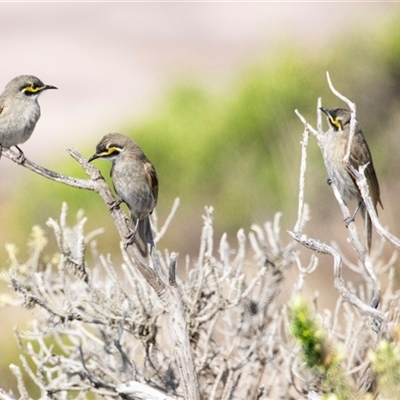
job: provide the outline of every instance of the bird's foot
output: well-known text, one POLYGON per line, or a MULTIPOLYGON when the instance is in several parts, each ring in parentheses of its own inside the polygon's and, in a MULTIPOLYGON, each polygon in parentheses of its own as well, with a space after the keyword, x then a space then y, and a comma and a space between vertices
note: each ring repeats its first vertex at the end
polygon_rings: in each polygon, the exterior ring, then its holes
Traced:
POLYGON ((126 242, 124 244, 124 248, 126 248, 130 245, 134 243, 135 239, 136 232, 136 228, 135 230, 131 230, 131 231, 126 238, 126 242))
POLYGON ((119 199, 117 200, 115 200, 109 203, 108 202, 109 211, 113 211, 114 209, 118 208, 123 201, 124 200, 119 199))
POLYGON ((22 150, 16 145, 15 146, 19 153, 17 159, 18 164, 23 164, 26 160, 26 158, 22 150))
POLYGON ((346 224, 346 228, 348 228, 348 225, 356 220, 355 219, 355 218, 359 210, 362 205, 362 201, 361 203, 360 201, 356 208, 353 214, 349 217, 344 220, 345 224, 346 224))
POLYGON ((124 245, 125 248, 130 245, 135 241, 135 236, 137 232, 138 228, 139 219, 138 218, 135 226, 134 229, 128 228, 130 229, 130 233, 126 236, 126 241, 124 245))
POLYGON ((346 228, 348 228, 349 224, 355 221, 355 214, 352 215, 344 220, 346 228))
POLYGON ((332 183, 332 179, 330 178, 327 179, 327 184, 330 186, 332 183))

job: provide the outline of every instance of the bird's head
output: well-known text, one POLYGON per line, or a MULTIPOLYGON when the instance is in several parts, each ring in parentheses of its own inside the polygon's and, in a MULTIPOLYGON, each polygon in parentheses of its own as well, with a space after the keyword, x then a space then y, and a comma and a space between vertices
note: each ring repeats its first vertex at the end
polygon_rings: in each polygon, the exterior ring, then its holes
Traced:
POLYGON ((119 155, 123 152, 126 147, 133 143, 129 137, 122 135, 118 133, 111 133, 104 136, 96 146, 96 152, 88 160, 88 162, 92 162, 94 160, 99 158, 106 159, 111 161, 115 161, 119 155))
POLYGON ((320 110, 324 112, 327 116, 328 121, 331 127, 336 131, 343 130, 346 125, 350 123, 351 117, 351 111, 347 109, 340 108, 328 109, 321 107, 320 110))
POLYGON ((5 91, 7 94, 18 95, 22 95, 32 99, 36 100, 41 93, 46 90, 51 89, 57 89, 55 86, 44 84, 41 80, 36 77, 32 75, 21 75, 11 80, 6 86, 5 91))

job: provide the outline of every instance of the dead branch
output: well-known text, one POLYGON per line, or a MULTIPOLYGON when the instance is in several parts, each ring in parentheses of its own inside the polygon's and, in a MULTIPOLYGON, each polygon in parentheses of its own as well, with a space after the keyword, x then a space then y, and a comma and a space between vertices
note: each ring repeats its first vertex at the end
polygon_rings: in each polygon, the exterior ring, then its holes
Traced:
MULTIPOLYGON (((140 272, 159 297, 169 316, 169 328, 182 379, 184 398, 196 400, 200 399, 198 381, 193 356, 191 350, 182 297, 179 287, 175 285, 170 286, 165 278, 161 273, 158 257, 154 248, 151 249, 151 256, 155 269, 151 268, 133 245, 128 245, 125 250, 140 272)), ((116 200, 99 170, 92 165, 74 149, 67 150, 71 157, 75 159, 82 167, 90 178, 89 180, 72 178, 49 170, 34 163, 27 159, 21 164, 16 153, 8 149, 4 149, 2 154, 9 159, 38 174, 51 180, 77 188, 91 190, 99 194, 108 207, 122 241, 125 243, 130 232, 125 215, 119 207, 109 207, 116 200)))
MULTIPOLYGON (((379 304, 380 294, 380 283, 374 272, 371 259, 368 253, 362 246, 354 223, 352 222, 348 225, 351 241, 368 274, 372 281, 373 285, 373 296, 370 307, 365 304, 348 288, 345 285, 342 278, 342 260, 338 252, 330 246, 321 243, 317 240, 309 238, 303 233, 301 228, 304 224, 304 194, 306 163, 307 151, 309 132, 312 132, 317 139, 322 150, 322 139, 324 134, 322 131, 313 129, 301 114, 296 109, 296 113, 305 126, 302 145, 302 157, 300 173, 300 184, 298 212, 298 217, 295 225, 294 232, 289 232, 292 237, 304 246, 318 252, 331 255, 334 259, 334 270, 335 276, 334 285, 344 299, 354 305, 359 310, 362 315, 367 315, 371 318, 376 318, 381 322, 384 316, 382 312, 376 312, 375 307, 379 304)), ((337 188, 332 184, 332 188, 336 198, 341 208, 345 219, 350 217, 350 213, 337 188)), ((333 88, 328 74, 328 81, 333 92, 340 94, 333 88)), ((319 129, 323 126, 320 122, 320 114, 318 114, 318 124, 319 129)), ((355 105, 349 103, 349 107, 355 111, 355 105)), ((354 137, 355 121, 352 127, 354 137)), ((318 104, 318 112, 320 105, 320 98, 318 104)))

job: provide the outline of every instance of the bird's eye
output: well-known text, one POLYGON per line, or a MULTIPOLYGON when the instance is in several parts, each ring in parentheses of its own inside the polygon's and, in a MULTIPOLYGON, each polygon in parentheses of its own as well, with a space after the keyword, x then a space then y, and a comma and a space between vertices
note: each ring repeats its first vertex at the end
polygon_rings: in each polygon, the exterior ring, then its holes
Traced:
POLYGON ((109 156, 116 155, 120 153, 120 148, 119 148, 115 146, 110 146, 102 153, 104 157, 105 156, 109 156))
POLYGON ((22 91, 24 93, 27 95, 29 95, 36 94, 39 90, 40 92, 40 87, 33 83, 33 84, 28 85, 23 88, 22 91))

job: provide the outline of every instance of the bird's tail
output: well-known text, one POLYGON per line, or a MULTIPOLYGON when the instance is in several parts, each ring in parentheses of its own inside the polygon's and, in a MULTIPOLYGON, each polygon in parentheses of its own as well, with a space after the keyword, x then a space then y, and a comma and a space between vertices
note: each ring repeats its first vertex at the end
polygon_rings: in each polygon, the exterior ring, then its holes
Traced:
POLYGON ((364 220, 364 234, 365 248, 367 249, 368 253, 370 253, 372 240, 372 222, 370 216, 367 211, 366 207, 364 203, 362 203, 360 207, 361 207, 361 210, 360 210, 364 220))
MULTIPOLYGON (((148 254, 148 243, 153 247, 154 245, 149 217, 144 218, 146 219, 139 220, 137 228, 136 237, 135 241, 138 249, 143 257, 146 258, 148 254)), ((136 225, 132 222, 133 227, 136 225)))
POLYGON ((371 249, 372 235, 372 222, 370 217, 368 213, 366 211, 364 219, 364 227, 365 245, 368 252, 369 254, 371 249))

